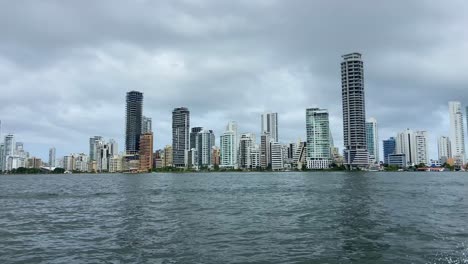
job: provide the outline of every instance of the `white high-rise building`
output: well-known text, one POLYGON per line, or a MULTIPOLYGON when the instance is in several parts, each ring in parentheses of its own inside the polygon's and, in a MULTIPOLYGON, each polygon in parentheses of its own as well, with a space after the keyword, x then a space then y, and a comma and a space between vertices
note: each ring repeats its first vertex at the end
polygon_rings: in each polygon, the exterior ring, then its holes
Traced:
POLYGON ((98 150, 97 149, 99 145, 103 143, 103 137, 101 136, 94 136, 89 139, 89 160, 92 161, 97 161, 97 154, 98 150))
POLYGON ((5 171, 9 171, 14 168, 14 165, 10 157, 13 157, 15 154, 16 147, 14 135, 10 134, 5 136, 4 140, 4 144, 3 159, 4 157, 3 164, 3 170, 5 171))
POLYGON ((83 153, 79 153, 81 154, 74 154, 72 155, 74 160, 74 170, 80 171, 83 172, 87 172, 88 170, 88 165, 89 159, 88 161, 88 156, 83 153))
POLYGON ((438 140, 438 159, 441 164, 442 164, 446 163, 449 158, 451 158, 451 152, 452 154, 451 147, 451 143, 449 138, 444 136, 440 136, 438 140))
POLYGON ((461 103, 456 101, 450 101, 449 104, 450 133, 452 156, 457 162, 462 162, 464 165, 465 159, 465 149, 464 132, 463 115, 462 110, 461 103))
POLYGON ((109 167, 109 172, 113 173, 117 172, 121 172, 123 167, 123 160, 122 156, 116 155, 110 158, 109 167))
POLYGON ((428 164, 428 137, 426 131, 414 131, 407 129, 407 130, 398 134, 396 140, 396 154, 405 154, 407 162, 410 165, 428 164))
POLYGON ((278 133, 278 114, 276 113, 268 112, 261 115, 261 133, 259 134, 263 135, 265 133, 269 133, 271 137, 274 142, 279 142, 278 133))
POLYGON ((417 153, 416 158, 416 163, 417 165, 421 164, 425 164, 425 165, 429 164, 428 149, 428 135, 426 131, 416 131, 415 137, 416 141, 416 149, 417 153))
POLYGON ((75 164, 73 155, 63 156, 63 168, 67 171, 73 171, 75 167, 75 164))
POLYGON ((119 154, 118 149, 118 143, 113 139, 109 139, 108 143, 109 147, 110 155, 112 156, 117 155, 119 154))
POLYGON ((220 138, 220 167, 227 168, 237 168, 238 147, 237 128, 237 124, 234 122, 230 122, 227 126, 226 130, 220 138))
POLYGON ((283 148, 281 144, 277 142, 272 142, 271 145, 271 167, 273 171, 283 170, 284 168, 283 149, 283 148))
POLYGON ((212 149, 215 144, 215 137, 212 130, 208 130, 204 129, 196 134, 196 156, 195 165, 199 167, 210 167, 213 165, 212 162, 212 149))
POLYGON ((56 151, 55 147, 53 147, 49 149, 49 159, 48 164, 49 162, 49 168, 56 167, 56 151))
POLYGON ((103 171, 109 171, 109 165, 110 159, 112 156, 110 152, 110 150, 109 145, 103 142, 97 146, 97 167, 98 171, 102 172, 103 171))
POLYGON ((314 108, 310 108, 306 110, 306 122, 307 144, 307 167, 310 169, 325 169, 329 168, 331 161, 331 143, 329 123, 329 115, 328 111, 324 109, 314 108))
POLYGON ((0 172, 3 172, 4 168, 5 157, 4 152, 5 147, 4 143, 0 143, 0 172))
POLYGON ((374 118, 369 118, 369 119, 366 123, 366 130, 367 144, 369 155, 369 162, 374 164, 379 162, 380 161, 379 156, 379 146, 378 133, 377 120, 374 118))
POLYGON ((260 149, 258 145, 254 145, 250 147, 250 167, 251 169, 255 169, 260 167, 260 149))

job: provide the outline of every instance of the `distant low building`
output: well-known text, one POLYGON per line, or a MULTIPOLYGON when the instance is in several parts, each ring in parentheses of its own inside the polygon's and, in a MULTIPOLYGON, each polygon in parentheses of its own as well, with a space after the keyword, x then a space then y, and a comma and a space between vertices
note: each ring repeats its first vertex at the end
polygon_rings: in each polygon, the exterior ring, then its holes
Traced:
POLYGON ((27 164, 27 168, 29 168, 40 169, 42 166, 42 160, 40 158, 32 157, 30 159, 29 157, 27 164))
POLYGON ((388 165, 391 166, 397 166, 400 168, 406 168, 407 166, 407 161, 406 154, 390 154, 388 157, 388 161, 389 161, 388 165))
POLYGON ((110 158, 109 167, 109 172, 114 173, 118 172, 122 172, 123 170, 123 160, 122 156, 116 155, 114 155, 114 156, 110 158))

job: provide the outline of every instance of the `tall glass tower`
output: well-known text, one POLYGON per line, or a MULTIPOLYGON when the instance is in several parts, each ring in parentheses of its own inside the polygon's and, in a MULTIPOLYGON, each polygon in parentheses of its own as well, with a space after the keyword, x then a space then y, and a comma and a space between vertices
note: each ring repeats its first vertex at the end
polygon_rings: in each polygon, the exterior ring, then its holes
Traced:
POLYGON ((261 136, 265 133, 269 133, 271 137, 271 138, 274 142, 278 142, 279 141, 278 134, 278 114, 276 113, 268 112, 261 115, 261 136))
MULTIPOLYGON (((389 164, 389 155, 394 154, 396 154, 396 139, 393 137, 388 138, 390 139, 384 140, 383 141, 383 152, 384 156, 383 160, 385 164, 389 164)), ((402 154, 403 153, 398 153, 398 154, 402 154)))
POLYGON ((188 109, 189 108, 181 107, 179 108, 175 108, 172 113, 172 140, 173 162, 173 166, 178 167, 186 167, 188 164, 188 153, 190 146, 190 139, 189 135, 190 125, 190 113, 188 109))
POLYGON ((311 169, 325 169, 330 166, 331 158, 331 142, 329 122, 329 115, 328 111, 324 109, 314 108, 306 109, 306 123, 307 145, 307 167, 311 169))
POLYGON ((344 152, 345 164, 349 169, 360 168, 366 168, 369 164, 369 156, 367 148, 366 127, 365 99, 364 86, 364 74, 363 63, 360 53, 350 53, 342 56, 343 60, 341 64, 342 90, 343 121, 344 143, 344 152))
POLYGON ((369 118, 369 119, 366 123, 366 130, 367 144, 369 155, 369 162, 375 164, 379 163, 380 159, 379 158, 379 150, 378 137, 378 133, 377 120, 374 118, 369 118))
POLYGON ((143 93, 136 91, 129 91, 126 96, 126 128, 125 149, 127 154, 136 154, 139 150, 139 142, 141 133, 142 125, 143 98, 143 93))
POLYGON ((458 165, 463 165, 465 162, 465 148, 464 127, 464 123, 462 110, 461 103, 457 101, 449 101, 449 111, 450 131, 450 135, 452 155, 458 165))

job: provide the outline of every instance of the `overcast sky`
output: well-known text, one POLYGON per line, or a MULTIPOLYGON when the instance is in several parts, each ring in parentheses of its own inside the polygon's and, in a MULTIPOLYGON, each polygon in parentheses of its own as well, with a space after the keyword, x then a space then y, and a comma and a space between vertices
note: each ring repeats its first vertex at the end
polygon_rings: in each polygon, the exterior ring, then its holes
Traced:
POLYGON ((213 129, 218 138, 229 120, 238 121, 240 132, 260 132, 260 113, 270 110, 279 113, 279 138, 285 143, 305 137, 305 108, 317 106, 328 109, 331 116, 331 127, 336 145, 342 149, 342 123, 340 69, 341 55, 352 52, 362 52, 365 65, 365 80, 367 117, 375 117, 379 122, 380 141, 407 128, 426 130, 430 133, 430 158, 437 158, 436 141, 438 136, 449 134, 448 100, 457 100, 468 105, 468 2, 463 0, 437 1, 396 0, 392 1, 295 0, 269 1, 265 0, 209 1, 198 0, 170 1, 83 1, 16 0, 0 2, 0 118, 2 122, 2 135, 13 132, 32 154, 46 159, 49 147, 56 146, 58 156, 74 152, 88 152, 89 136, 99 135, 118 140, 120 150, 124 149, 125 95, 127 91, 138 90, 144 93, 144 113, 153 119, 156 149, 171 143, 171 112, 174 107, 185 106, 191 110, 191 125, 213 129))

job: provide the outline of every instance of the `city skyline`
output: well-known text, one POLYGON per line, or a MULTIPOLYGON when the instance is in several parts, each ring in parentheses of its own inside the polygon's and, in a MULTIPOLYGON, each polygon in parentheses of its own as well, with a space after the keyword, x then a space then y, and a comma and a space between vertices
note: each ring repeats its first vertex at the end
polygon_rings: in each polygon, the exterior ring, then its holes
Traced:
MULTIPOLYGON (((25 9, 33 15, 26 21, 19 20, 24 9, 5 3, 2 13, 0 26, 6 33, 0 46, 0 83, 5 95, 0 98, 2 126, 2 136, 12 132, 35 155, 47 161, 49 148, 55 146, 58 157, 77 152, 88 153, 87 140, 94 134, 116 139, 122 150, 125 145, 123 128, 122 94, 135 89, 145 94, 145 115, 152 118, 156 149, 161 149, 171 142, 171 110, 181 104, 191 110, 191 123, 213 129, 218 138, 224 131, 224 123, 231 119, 239 123, 239 133, 251 132, 259 135, 258 118, 266 109, 279 113, 280 142, 295 142, 306 137, 303 121, 303 110, 312 107, 329 109, 330 125, 336 147, 343 147, 339 71, 336 67, 341 55, 350 52, 361 52, 366 65, 366 113, 378 120, 380 142, 407 128, 429 131, 429 158, 437 158, 437 138, 449 135, 447 101, 456 100, 466 107, 468 80, 462 69, 467 68, 465 58, 465 3, 407 3, 404 8, 397 2, 380 4, 369 1, 354 3, 324 3, 300 2, 224 3, 206 2, 204 7, 214 15, 206 16, 193 4, 175 1, 167 3, 135 3, 133 8, 158 14, 162 19, 154 22, 154 17, 136 16, 131 10, 117 22, 96 3, 87 21, 76 19, 84 7, 81 3, 66 3, 41 1, 25 9), (347 11, 352 9, 357 18, 345 25, 360 28, 350 43, 348 30, 343 27, 347 11), (49 10, 43 5, 51 5, 62 12, 37 14, 32 10, 49 10), (116 30, 115 25, 132 24, 133 19, 142 26, 116 30), (50 28, 36 27, 37 21, 50 21, 50 28), (433 34, 420 28, 430 28, 441 34, 433 34), (166 25, 167 18, 174 18, 175 24, 166 25), (393 11, 401 15, 398 19, 390 15, 393 11), (276 17, 287 17, 278 24, 276 17), (31 41, 29 36, 42 36, 31 41), (94 27, 98 20, 101 27, 94 27)), ((121 3, 114 3, 115 10, 129 10, 121 3)))

